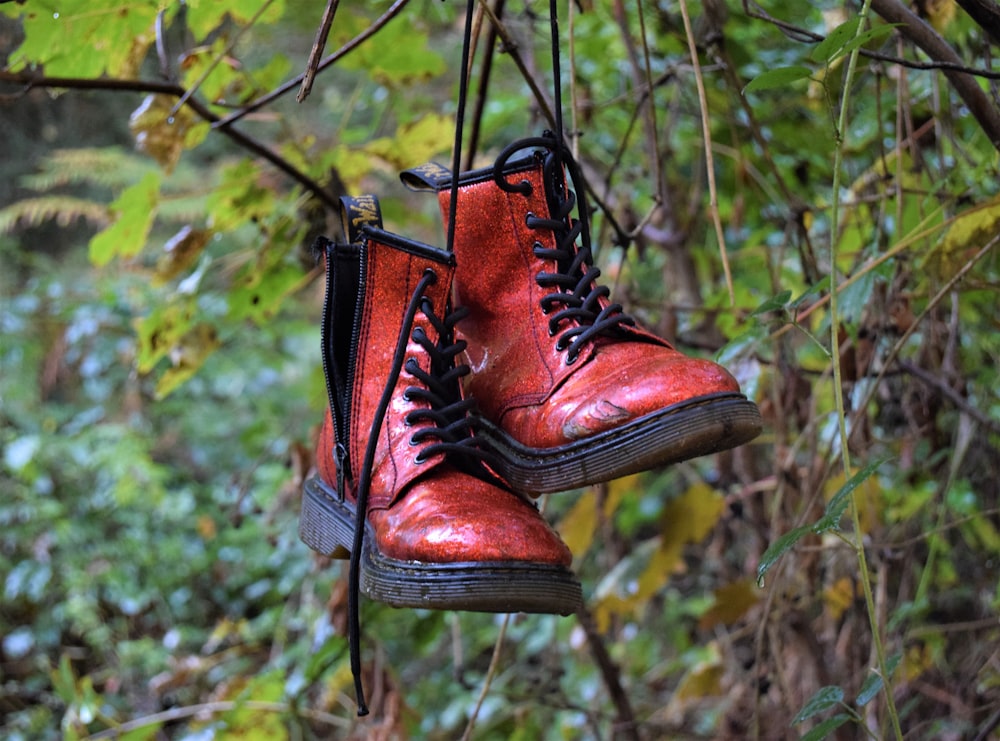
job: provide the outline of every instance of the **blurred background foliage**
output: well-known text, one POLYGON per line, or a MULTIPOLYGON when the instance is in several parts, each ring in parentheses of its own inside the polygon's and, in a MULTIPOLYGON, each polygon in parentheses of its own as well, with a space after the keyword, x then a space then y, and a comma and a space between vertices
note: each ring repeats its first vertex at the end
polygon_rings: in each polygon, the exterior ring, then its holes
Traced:
MULTIPOLYGON (((344 3, 331 26, 328 54, 402 7, 380 30, 321 73, 303 105, 290 94, 252 104, 303 69, 322 9, 302 0, 89 2, 5 3, 0 10, 3 97, 0 101, 0 364, 0 732, 6 739, 485 738, 995 738, 1000 721, 1000 399, 998 140, 988 132, 997 115, 996 29, 965 11, 983 3, 919 2, 909 31, 882 21, 897 2, 855 3, 624 3, 614 0, 561 4, 565 118, 596 203, 597 260, 620 302, 686 352, 721 357, 765 413, 766 434, 743 449, 547 499, 545 510, 573 550, 589 604, 577 618, 445 614, 363 605, 370 718, 355 718, 346 653, 343 564, 317 558, 296 539, 299 487, 312 465, 312 441, 326 401, 317 345, 322 283, 308 248, 317 233, 338 233, 331 205, 341 193, 377 192, 389 229, 435 244, 443 240, 434 201, 402 190, 398 170, 450 157, 462 18, 457 2, 344 3), (920 41, 929 29, 942 35, 989 105, 975 117, 920 41), (717 192, 713 199, 706 167, 705 109, 717 192)), ((485 21, 473 67, 474 165, 490 164, 504 144, 547 127, 527 77, 551 97, 547 4, 493 0, 507 39, 492 39, 485 21)))

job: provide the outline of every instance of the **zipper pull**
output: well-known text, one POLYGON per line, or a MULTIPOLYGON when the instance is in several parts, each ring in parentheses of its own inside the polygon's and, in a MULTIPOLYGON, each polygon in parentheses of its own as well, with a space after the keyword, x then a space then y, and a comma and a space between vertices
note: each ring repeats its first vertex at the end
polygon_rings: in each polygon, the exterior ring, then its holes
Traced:
POLYGON ((342 502, 345 498, 345 482, 348 453, 347 449, 343 444, 338 442, 335 446, 334 451, 334 455, 337 472, 337 493, 342 502))

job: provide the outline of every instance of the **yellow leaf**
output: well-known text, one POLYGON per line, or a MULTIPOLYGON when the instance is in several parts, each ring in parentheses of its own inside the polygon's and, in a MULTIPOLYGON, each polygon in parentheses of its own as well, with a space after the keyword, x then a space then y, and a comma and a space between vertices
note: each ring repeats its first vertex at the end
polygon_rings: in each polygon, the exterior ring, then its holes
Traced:
POLYGON ((699 628, 703 630, 709 629, 719 624, 730 624, 738 620, 746 614, 760 600, 760 592, 753 579, 745 579, 727 584, 715 590, 713 604, 702 616, 699 621, 699 628))
POLYGON ((953 221, 938 244, 927 257, 926 266, 939 280, 948 280, 960 270, 975 251, 981 248, 1000 231, 1000 195, 964 212, 953 221))
POLYGON ((857 587, 852 580, 843 576, 823 591, 823 599, 832 620, 837 621, 854 601, 858 593, 857 587))
POLYGON ((217 535, 217 529, 214 520, 207 515, 201 515, 197 521, 197 530, 200 536, 205 540, 211 540, 217 535))
POLYGON ((211 236, 211 232, 203 229, 194 229, 190 225, 186 225, 164 244, 164 252, 157 262, 154 285, 159 285, 176 277, 193 264, 208 242, 211 236))
MULTIPOLYGON (((877 477, 872 476, 858 485, 853 494, 853 500, 857 506, 862 529, 864 533, 870 533, 881 525, 884 506, 884 499, 877 477)), ((824 491, 825 500, 829 501, 846 484, 846 477, 842 472, 828 479, 824 491)))
POLYGON ((718 661, 700 663, 691 669, 682 679, 675 693, 675 698, 681 701, 722 695, 721 681, 724 671, 723 665, 718 661))
POLYGON ((409 163, 427 161, 446 150, 450 145, 454 123, 451 118, 438 114, 426 114, 417 121, 399 126, 394 136, 375 139, 365 146, 365 151, 370 155, 378 156, 397 168, 406 167, 409 163))
POLYGON ((590 494, 579 498, 573 506, 561 519, 557 528, 560 536, 574 556, 578 557, 584 554, 591 545, 597 524, 596 505, 596 498, 590 494))
POLYGON ((932 651, 929 645, 925 643, 921 643, 907 648, 902 664, 903 675, 907 682, 911 681, 920 677, 924 672, 933 667, 933 656, 932 651))
POLYGON ((147 96, 136 110, 130 116, 129 127, 134 136, 137 148, 153 157, 168 173, 172 171, 185 148, 193 147, 203 139, 208 130, 203 122, 199 121, 187 106, 180 107, 176 112, 172 112, 176 102, 174 97, 161 94, 147 96))
POLYGON ((200 323, 182 337, 179 343, 169 353, 173 366, 165 371, 157 384, 155 392, 158 399, 164 398, 194 375, 207 359, 221 344, 214 326, 207 323, 200 323))
POLYGON ((607 496, 604 503, 603 512, 605 518, 610 518, 615 514, 622 499, 627 496, 635 496, 635 492, 639 489, 638 485, 642 474, 634 474, 618 479, 614 480, 608 483, 607 488, 607 496))
POLYGON ((664 510, 663 518, 664 522, 662 532, 664 549, 674 544, 682 544, 699 542, 714 528, 724 509, 724 499, 719 493, 703 482, 698 482, 692 486, 681 496, 668 502, 664 510))

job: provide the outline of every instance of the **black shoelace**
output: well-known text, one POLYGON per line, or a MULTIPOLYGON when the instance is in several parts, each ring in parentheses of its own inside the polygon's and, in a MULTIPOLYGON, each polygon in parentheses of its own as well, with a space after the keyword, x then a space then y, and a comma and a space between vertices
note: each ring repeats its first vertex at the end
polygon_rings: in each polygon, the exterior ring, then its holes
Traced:
POLYGON ((549 316, 549 335, 556 337, 556 349, 567 351, 566 362, 572 364, 586 345, 598 336, 612 334, 623 326, 635 326, 635 321, 616 303, 600 304, 610 296, 610 289, 596 282, 601 272, 593 264, 587 209, 583 194, 585 189, 579 169, 571 154, 552 132, 547 131, 542 137, 525 138, 512 143, 501 152, 494 165, 494 181, 505 192, 529 194, 533 186, 527 181, 509 183, 502 172, 515 153, 530 148, 541 157, 546 200, 549 214, 546 218, 529 212, 525 223, 531 230, 550 231, 555 235, 556 248, 547 248, 540 242, 535 243, 533 253, 537 258, 556 262, 556 272, 541 272, 536 275, 538 286, 556 289, 540 300, 543 313, 549 316), (564 170, 568 175, 575 191, 565 187, 564 170), (581 218, 572 219, 573 210, 579 210, 581 218), (575 193, 581 193, 579 205, 575 193))
POLYGON ((434 310, 433 302, 424 295, 427 288, 437 281, 437 273, 428 268, 415 288, 404 316, 389 374, 373 419, 357 486, 356 503, 356 521, 349 568, 348 598, 350 659, 360 715, 368 714, 361 679, 359 599, 361 557, 364 540, 373 463, 382 425, 394 390, 404 369, 419 385, 407 386, 403 393, 405 400, 427 404, 407 413, 404 422, 413 427, 426 420, 433 424, 420 427, 410 436, 410 442, 415 445, 434 440, 420 450, 415 460, 419 464, 439 454, 445 455, 449 463, 459 470, 505 489, 510 490, 486 465, 495 469, 498 461, 493 453, 481 447, 474 433, 474 400, 462 398, 461 379, 470 372, 468 365, 455 363, 455 359, 466 347, 465 340, 455 340, 454 328, 468 310, 447 311, 442 318, 434 310), (420 346, 430 360, 428 370, 423 370, 415 357, 405 358, 408 338, 420 346), (438 334, 435 342, 422 327, 413 327, 419 310, 438 334))

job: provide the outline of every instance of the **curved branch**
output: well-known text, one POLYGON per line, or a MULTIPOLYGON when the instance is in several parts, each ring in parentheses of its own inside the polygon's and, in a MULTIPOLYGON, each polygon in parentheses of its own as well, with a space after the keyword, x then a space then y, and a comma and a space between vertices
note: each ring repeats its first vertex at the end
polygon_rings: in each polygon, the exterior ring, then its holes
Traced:
MULTIPOLYGON (((862 48, 858 50, 863 57, 918 70, 937 70, 946 71, 950 70, 988 79, 996 80, 1000 79, 1000 71, 972 67, 962 62, 952 62, 937 60, 926 62, 911 60, 862 48)), ((800 43, 818 43, 825 40, 825 36, 772 16, 754 3, 756 10, 750 8, 750 0, 743 0, 743 7, 747 17, 768 22, 776 27, 789 38, 800 43)), ((984 30, 991 30, 984 25, 984 30)))
MULTIPOLYGON (((933 59, 961 65, 961 59, 955 50, 929 25, 897 0, 872 0, 872 8, 885 20, 899 26, 899 31, 933 59)), ((946 68, 943 73, 967 106, 996 149, 1000 150, 1000 113, 970 74, 946 68)))
MULTIPOLYGON (((13 72, 0 69, 0 82, 23 85, 26 92, 32 88, 58 88, 121 91, 161 94, 182 98, 186 92, 183 87, 174 83, 131 79, 47 77, 31 71, 13 72)), ((269 162, 314 195, 332 209, 339 209, 337 201, 318 183, 261 142, 247 134, 231 126, 221 127, 221 132, 243 148, 269 162)), ((197 99, 189 97, 183 102, 208 123, 215 124, 220 118, 197 99)))

